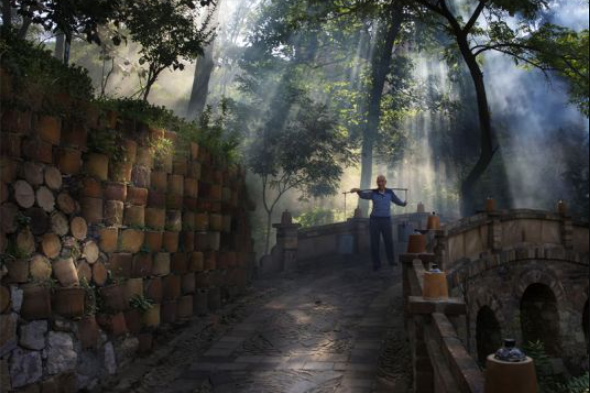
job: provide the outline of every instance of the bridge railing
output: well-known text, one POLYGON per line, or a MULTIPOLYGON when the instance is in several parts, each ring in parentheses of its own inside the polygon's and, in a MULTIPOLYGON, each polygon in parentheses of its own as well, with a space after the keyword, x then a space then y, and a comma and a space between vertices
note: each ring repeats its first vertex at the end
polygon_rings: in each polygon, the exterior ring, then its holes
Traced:
POLYGON ((463 299, 453 298, 442 300, 424 299, 423 294, 423 278, 428 265, 436 261, 436 256, 432 254, 417 255, 413 254, 405 254, 400 257, 403 264, 404 295, 406 318, 406 327, 410 340, 414 378, 413 393, 484 393, 484 376, 474 359, 470 355, 465 345, 465 334, 467 307, 463 299))
POLYGON ((439 263, 444 266, 447 271, 453 270, 459 263, 482 260, 482 255, 495 253, 512 248, 516 249, 540 247, 547 249, 552 249, 574 250, 581 253, 589 253, 588 240, 590 233, 588 224, 577 223, 570 217, 562 214, 531 210, 511 210, 509 211, 486 212, 447 225, 437 236, 437 246, 436 251, 439 263))

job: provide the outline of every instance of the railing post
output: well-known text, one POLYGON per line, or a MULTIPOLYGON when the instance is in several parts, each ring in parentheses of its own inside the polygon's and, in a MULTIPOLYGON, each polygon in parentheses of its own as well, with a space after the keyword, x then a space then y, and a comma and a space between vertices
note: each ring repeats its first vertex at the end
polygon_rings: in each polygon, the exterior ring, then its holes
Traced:
POLYGON ((354 238, 354 253, 359 254, 363 252, 366 248, 367 244, 363 244, 363 236, 367 237, 366 236, 368 232, 368 224, 367 220, 363 218, 363 212, 359 207, 355 211, 354 218, 348 220, 350 227, 351 233, 354 238))

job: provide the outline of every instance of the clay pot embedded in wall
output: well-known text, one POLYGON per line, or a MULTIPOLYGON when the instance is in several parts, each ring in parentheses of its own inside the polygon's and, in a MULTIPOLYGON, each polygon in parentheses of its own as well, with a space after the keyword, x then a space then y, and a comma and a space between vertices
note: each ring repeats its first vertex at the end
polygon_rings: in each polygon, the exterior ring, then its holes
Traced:
POLYGON ((128 192, 128 188, 126 184, 122 183, 117 183, 112 182, 108 183, 105 183, 104 188, 104 195, 105 199, 109 200, 126 201, 128 192))
POLYGON ((200 272, 204 271, 204 254, 201 252, 193 252, 190 259, 189 266, 189 271, 192 272, 200 272))
POLYGON ((142 316, 139 310, 135 309, 131 309, 124 313, 127 328, 131 334, 136 335, 140 333, 142 328, 142 316))
POLYGON ((153 257, 151 253, 140 253, 134 255, 133 260, 132 273, 132 277, 137 278, 144 278, 149 276, 152 274, 153 264, 153 257))
POLYGON ((176 274, 182 275, 188 272, 188 261, 187 254, 185 253, 176 253, 171 256, 171 271, 176 274))
POLYGON ((170 275, 163 278, 163 296, 165 300, 174 300, 178 299, 181 295, 182 291, 181 287, 182 283, 180 276, 170 275))
POLYGON ((60 148, 57 157, 57 165, 59 169, 63 174, 70 175, 75 175, 79 174, 82 166, 82 155, 81 151, 67 148, 60 148))
POLYGON ((82 288, 76 287, 71 288, 58 288, 54 291, 53 298, 53 311, 65 318, 79 318, 84 316, 85 310, 86 291, 82 288))
POLYGON ((116 337, 118 337, 128 333, 128 330, 126 324, 125 316, 123 312, 121 312, 111 315, 101 315, 97 316, 97 320, 100 326, 110 334, 116 337))
POLYGON ((178 252, 179 244, 179 232, 175 232, 167 231, 163 233, 163 247, 166 251, 170 253, 174 253, 178 252))
POLYGON ((196 289, 196 277, 195 273, 188 273, 182 276, 182 293, 185 295, 194 293, 196 289))
POLYGON ((188 295, 180 298, 178 302, 177 309, 177 317, 183 319, 192 318, 194 311, 194 300, 192 295, 188 295))
POLYGON ((162 248, 163 236, 163 232, 159 231, 145 231, 144 246, 150 252, 155 253, 160 252, 162 248))
POLYGON ((171 268, 171 259, 169 253, 159 253, 154 255, 152 270, 152 275, 157 276, 165 276, 170 274, 171 268))
POLYGON ((139 297, 143 296, 144 291, 143 284, 143 278, 133 278, 128 280, 125 284, 125 292, 126 302, 129 306, 129 303, 134 297, 139 296, 139 297))
POLYGON ((141 227, 145 226, 145 210, 143 206, 130 206, 125 209, 124 218, 124 225, 131 227, 141 227))
POLYGON ((147 188, 133 187, 128 187, 127 202, 133 205, 138 206, 146 206, 148 202, 148 198, 149 192, 147 188))
POLYGON ((27 320, 37 320, 50 318, 52 314, 51 299, 51 290, 41 285, 33 284, 29 284, 22 287, 23 293, 23 301, 21 309, 21 316, 27 320))
POLYGON ((204 268, 207 271, 213 271, 217 269, 217 253, 212 251, 210 252, 205 253, 205 257, 204 268))
POLYGON ((181 233, 181 241, 183 246, 183 250, 188 253, 194 252, 195 248, 195 232, 191 231, 185 231, 181 233))
POLYGON ((199 232, 205 232, 209 230, 209 215, 206 213, 199 213, 195 215, 195 230, 199 232))
POLYGON ((153 304, 151 308, 145 312, 142 316, 142 323, 144 327, 149 329, 158 328, 161 324, 161 315, 162 313, 160 304, 153 304))
POLYGON ((90 175, 95 177, 103 181, 108 180, 109 166, 109 157, 103 154, 91 153, 86 157, 85 164, 86 172, 90 175))
POLYGON ((223 230, 223 216, 218 214, 211 214, 209 218, 209 222, 211 231, 216 232, 222 232, 223 230))
POLYGON ((120 237, 120 251, 123 252, 134 253, 138 253, 141 249, 144 243, 144 232, 140 230, 130 229, 126 229, 121 232, 120 237))
POLYGON ((153 334, 151 333, 142 333, 138 335, 139 346, 138 347, 138 353, 141 354, 148 354, 152 351, 153 347, 153 334))
POLYGON ((89 349, 93 349, 97 348, 98 344, 99 333, 98 324, 94 316, 90 316, 80 320, 78 323, 77 336, 80 341, 83 350, 89 349))
POLYGON ((177 315, 178 309, 178 302, 175 300, 171 301, 166 301, 162 303, 161 308, 161 322, 164 324, 172 324, 176 322, 178 317, 177 315))
POLYGON ((107 311, 117 313, 125 310, 129 307, 126 301, 125 293, 123 285, 119 284, 114 284, 99 289, 99 294, 101 297, 104 306, 107 311))
POLYGON ((154 277, 144 283, 144 289, 146 298, 151 300, 156 303, 161 303, 163 296, 163 292, 162 281, 160 277, 154 277))
POLYGON ((6 267, 8 271, 7 278, 8 283, 27 283, 29 280, 30 262, 24 259, 11 259, 6 262, 6 267))
POLYGON ((109 168, 110 172, 109 174, 112 181, 122 183, 130 183, 132 179, 133 164, 129 163, 111 163, 109 168))
POLYGON ((99 230, 99 246, 102 252, 111 253, 117 251, 118 245, 118 237, 119 231, 115 228, 105 228, 99 230))
POLYGON ((209 275, 206 271, 201 273, 197 273, 196 276, 196 285, 197 289, 205 289, 209 288, 210 285, 209 280, 209 275))
POLYGON ((145 208, 145 225, 149 228, 153 230, 162 230, 165 228, 166 218, 166 212, 164 209, 156 208, 151 208, 145 208))
POLYGON ((421 254, 426 253, 427 249, 426 244, 426 237, 423 235, 413 234, 415 235, 410 235, 408 250, 409 255, 410 254, 421 254))

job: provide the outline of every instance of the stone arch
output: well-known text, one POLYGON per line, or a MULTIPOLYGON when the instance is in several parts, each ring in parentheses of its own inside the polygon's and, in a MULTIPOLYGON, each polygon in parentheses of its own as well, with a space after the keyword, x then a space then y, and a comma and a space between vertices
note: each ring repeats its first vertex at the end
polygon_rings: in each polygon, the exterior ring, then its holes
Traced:
POLYGON ((540 341, 544 343, 546 351, 549 355, 555 356, 559 356, 561 351, 560 328, 560 317, 559 313, 558 300, 551 287, 543 283, 536 282, 528 286, 521 298, 520 314, 523 339, 525 343, 540 341))
POLYGON ((522 298, 529 287, 534 284, 542 284, 550 288, 554 295, 559 306, 564 306, 559 309, 564 309, 569 303, 566 291, 565 290, 560 281, 552 271, 548 269, 538 270, 540 269, 535 269, 523 274, 518 281, 515 288, 514 295, 514 299, 522 299, 522 298))
POLYGON ((502 345, 502 332, 500 324, 493 310, 488 306, 483 306, 477 314, 476 325, 476 338, 478 358, 480 365, 485 366, 487 357, 491 354, 495 353, 502 345))

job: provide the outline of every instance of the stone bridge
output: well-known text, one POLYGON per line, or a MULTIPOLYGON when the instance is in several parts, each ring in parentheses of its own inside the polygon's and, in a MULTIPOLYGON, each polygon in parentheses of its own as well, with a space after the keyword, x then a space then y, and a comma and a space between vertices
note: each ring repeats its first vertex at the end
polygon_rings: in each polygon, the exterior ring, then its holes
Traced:
MULTIPOLYGON (((393 222, 397 253, 403 264, 403 284, 406 315, 405 322, 412 352, 413 392, 483 392, 485 378, 480 368, 487 356, 501 347, 502 337, 515 337, 520 344, 542 340, 557 372, 567 370, 577 372, 588 362, 589 227, 561 214, 528 210, 513 210, 481 213, 463 220, 445 223, 442 230, 429 232, 429 252, 422 254, 404 254, 409 234, 426 227, 427 214, 396 216, 393 222), (442 302, 422 298, 423 276, 432 263, 437 263, 447 272, 451 298, 442 302)), ((276 227, 278 231, 277 244, 271 255, 262 260, 259 273, 265 274, 292 270, 307 264, 319 264, 333 255, 359 255, 367 252, 369 247, 368 219, 356 218, 344 223, 302 230, 292 223, 288 214, 276 227)))

